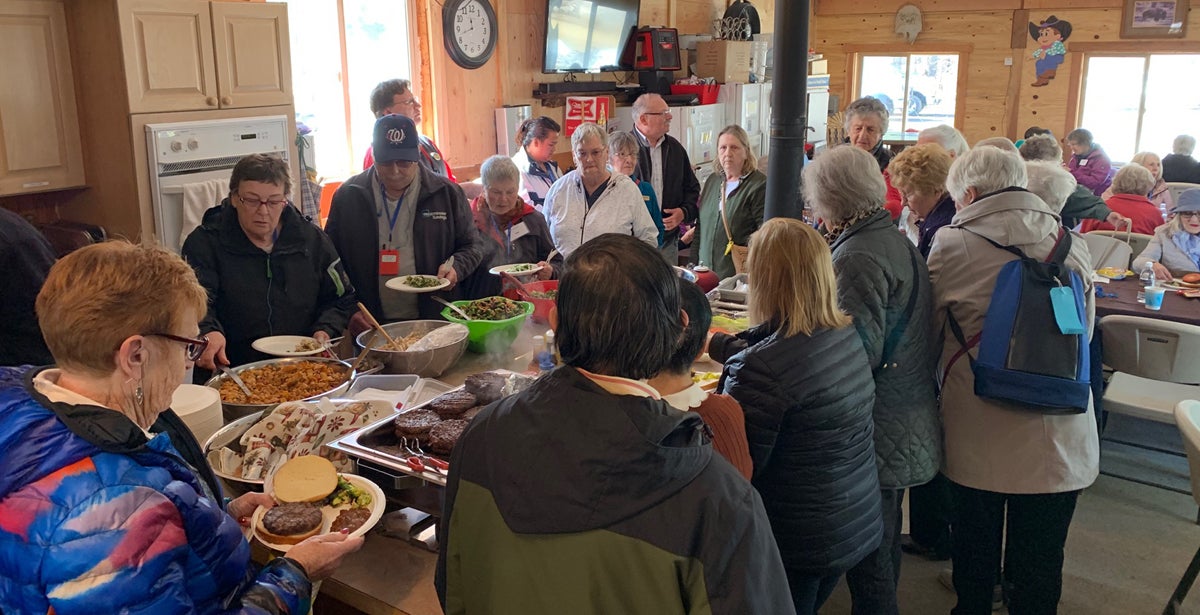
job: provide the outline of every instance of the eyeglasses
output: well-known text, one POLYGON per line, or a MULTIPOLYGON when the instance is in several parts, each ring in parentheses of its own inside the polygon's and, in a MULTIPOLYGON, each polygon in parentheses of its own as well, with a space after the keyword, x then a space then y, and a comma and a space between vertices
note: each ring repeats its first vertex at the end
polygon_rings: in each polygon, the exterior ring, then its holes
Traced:
POLYGON ((1200 211, 1189 211, 1187 212, 1181 212, 1177 215, 1182 219, 1189 219, 1200 220, 1200 211))
POLYGON ((657 116, 663 116, 672 117, 672 113, 669 111, 664 111, 660 112, 643 112, 642 115, 657 116))
POLYGON ((415 96, 407 100, 394 101, 392 106, 421 106, 421 101, 415 96))
POLYGON ((185 355, 188 361, 196 361, 203 355, 209 343, 207 336, 203 336, 198 339, 183 337, 170 334, 160 333, 148 333, 144 336, 160 337, 184 344, 185 344, 185 355))
POLYGON ((573 153, 580 159, 599 158, 603 158, 607 150, 606 148, 601 148, 588 151, 577 150, 573 153))
POLYGON ((640 155, 636 152, 618 152, 614 154, 613 153, 613 157, 629 160, 636 160, 640 155))
POLYGON ((257 198, 248 198, 244 195, 238 194, 238 198, 242 201, 242 203, 252 208, 256 209, 264 206, 272 208, 279 208, 287 203, 286 199, 277 199, 265 200, 257 198))

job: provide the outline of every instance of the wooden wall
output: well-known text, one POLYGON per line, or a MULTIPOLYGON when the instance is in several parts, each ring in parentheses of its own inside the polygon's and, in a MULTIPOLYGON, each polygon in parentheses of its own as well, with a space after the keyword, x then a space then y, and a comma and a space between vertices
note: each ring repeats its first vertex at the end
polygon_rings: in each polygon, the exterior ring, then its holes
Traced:
MULTIPOLYGON (((1029 125, 1049 127, 1061 136, 1075 127, 1083 51, 1115 50, 1140 51, 1193 50, 1200 39, 1200 0, 1194 0, 1189 16, 1186 40, 1124 41, 1118 37, 1122 17, 1121 0, 927 0, 916 4, 922 8, 924 28, 915 44, 923 52, 938 46, 969 45, 965 109, 957 125, 971 143, 992 136, 1019 137, 1029 125), (1046 87, 1031 87, 1036 78, 1032 53, 1036 45, 1027 32, 1028 21, 1043 21, 1049 14, 1072 23, 1073 31, 1067 42, 1067 59, 1046 87)), ((908 0, 869 0, 851 3, 834 0, 815 0, 811 46, 828 58, 832 92, 841 96, 841 107, 854 98, 848 71, 854 50, 889 48, 901 51, 908 47, 894 31, 894 12, 908 0)))

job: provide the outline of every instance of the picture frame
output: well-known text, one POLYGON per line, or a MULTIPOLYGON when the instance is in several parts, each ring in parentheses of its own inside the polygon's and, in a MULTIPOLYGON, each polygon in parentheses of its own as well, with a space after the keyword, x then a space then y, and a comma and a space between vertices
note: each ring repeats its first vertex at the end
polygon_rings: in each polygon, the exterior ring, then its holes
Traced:
POLYGON ((1185 37, 1188 12, 1190 0, 1124 0, 1120 38, 1125 39, 1148 39, 1181 38, 1185 37))

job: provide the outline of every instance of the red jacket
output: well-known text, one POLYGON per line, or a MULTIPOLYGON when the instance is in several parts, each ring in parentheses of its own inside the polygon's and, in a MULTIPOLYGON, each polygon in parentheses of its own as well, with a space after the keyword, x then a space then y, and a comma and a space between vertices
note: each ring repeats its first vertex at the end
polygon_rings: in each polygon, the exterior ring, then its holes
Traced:
MULTIPOLYGON (((1106 203, 1110 209, 1132 220, 1132 232, 1149 235, 1153 235, 1156 228, 1163 224, 1162 214, 1158 207, 1151 203, 1147 197, 1141 195, 1123 194, 1115 194, 1106 203)), ((1114 226, 1105 221, 1092 219, 1087 219, 1082 222, 1081 229, 1084 233, 1096 230, 1114 230, 1114 226)))
POLYGON ((897 221, 902 212, 903 207, 899 190, 894 187, 890 179, 890 174, 887 169, 883 169, 883 175, 886 186, 886 191, 884 207, 890 212, 893 221, 897 221))

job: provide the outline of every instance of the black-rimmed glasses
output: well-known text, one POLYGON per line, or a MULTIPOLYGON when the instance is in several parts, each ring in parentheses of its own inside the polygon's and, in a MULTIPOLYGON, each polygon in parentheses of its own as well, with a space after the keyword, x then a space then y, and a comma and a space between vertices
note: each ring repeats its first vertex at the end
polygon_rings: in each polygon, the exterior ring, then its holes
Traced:
POLYGON ((207 336, 203 336, 198 339, 185 337, 162 333, 147 333, 146 336, 151 336, 160 337, 184 344, 187 361, 196 361, 205 351, 209 343, 207 336))

